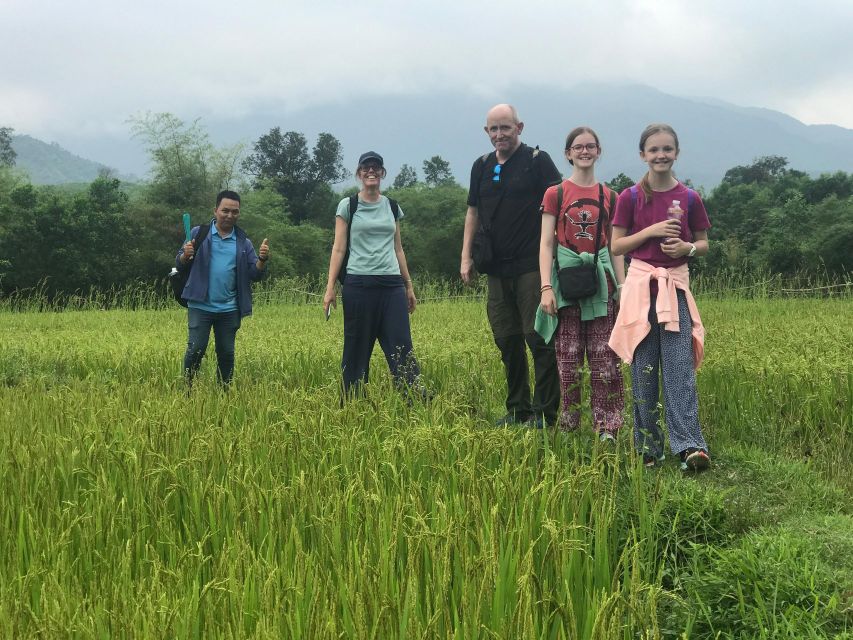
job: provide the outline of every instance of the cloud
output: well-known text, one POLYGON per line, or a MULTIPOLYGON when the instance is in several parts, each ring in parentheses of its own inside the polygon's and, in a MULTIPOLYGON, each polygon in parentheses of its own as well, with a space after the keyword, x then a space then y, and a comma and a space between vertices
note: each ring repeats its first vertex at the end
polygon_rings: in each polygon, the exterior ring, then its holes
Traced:
POLYGON ((130 115, 144 111, 171 111, 186 117, 236 118, 258 109, 276 109, 283 113, 361 95, 416 94, 449 89, 497 96, 514 86, 547 83, 569 86, 589 80, 640 82, 677 95, 708 95, 741 104, 787 110, 795 116, 853 127, 848 92, 830 90, 851 86, 853 6, 848 0, 825 0, 817 6, 800 1, 619 0, 614 2, 544 0, 523 5, 509 0, 413 3, 383 0, 367 3, 320 0, 310 3, 246 0, 238 6, 225 1, 86 0, 76 3, 4 0, 0 13, 5 48, 16 53, 15 64, 0 68, 0 120, 22 131, 118 132, 130 115))

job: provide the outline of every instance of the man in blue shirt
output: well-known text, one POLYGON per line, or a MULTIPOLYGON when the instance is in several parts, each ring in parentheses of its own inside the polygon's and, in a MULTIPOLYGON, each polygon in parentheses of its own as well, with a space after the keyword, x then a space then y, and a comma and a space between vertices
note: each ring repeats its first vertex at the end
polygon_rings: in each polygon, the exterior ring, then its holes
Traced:
POLYGON ((209 231, 198 246, 196 241, 201 227, 194 228, 191 233, 192 239, 183 245, 176 258, 179 266, 193 263, 182 297, 187 300, 188 314, 188 343, 184 358, 184 372, 190 386, 202 360, 208 344, 211 327, 214 333, 217 362, 217 379, 224 385, 229 384, 233 376, 236 333, 243 317, 252 313, 251 281, 260 281, 265 275, 269 252, 268 242, 265 238, 256 253, 251 242, 236 224, 240 211, 240 196, 236 192, 225 190, 218 194, 214 213, 215 219, 211 221, 209 231))

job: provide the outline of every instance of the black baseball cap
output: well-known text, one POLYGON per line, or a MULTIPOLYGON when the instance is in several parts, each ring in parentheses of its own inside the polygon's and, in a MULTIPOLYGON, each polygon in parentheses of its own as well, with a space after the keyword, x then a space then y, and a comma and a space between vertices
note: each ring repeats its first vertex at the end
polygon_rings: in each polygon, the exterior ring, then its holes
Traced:
POLYGON ((382 167, 384 167, 384 162, 382 156, 377 153, 373 151, 369 151, 362 154, 359 159, 358 164, 360 166, 371 160, 376 161, 382 167))

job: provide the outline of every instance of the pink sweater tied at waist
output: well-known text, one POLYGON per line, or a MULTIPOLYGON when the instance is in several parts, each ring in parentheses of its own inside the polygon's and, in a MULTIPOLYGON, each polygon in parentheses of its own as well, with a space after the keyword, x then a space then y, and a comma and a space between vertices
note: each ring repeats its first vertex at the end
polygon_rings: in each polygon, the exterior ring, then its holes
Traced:
POLYGON ((694 369, 698 369, 704 357, 704 340, 705 332, 695 301, 689 287, 689 272, 686 264, 671 268, 655 267, 638 259, 632 259, 620 297, 620 308, 609 341, 609 346, 623 361, 630 364, 633 359, 634 350, 652 329, 648 319, 651 298, 650 285, 652 278, 657 279, 658 289, 656 301, 657 322, 663 324, 666 331, 679 332, 678 303, 676 289, 684 290, 692 322, 692 339, 694 363, 694 369))

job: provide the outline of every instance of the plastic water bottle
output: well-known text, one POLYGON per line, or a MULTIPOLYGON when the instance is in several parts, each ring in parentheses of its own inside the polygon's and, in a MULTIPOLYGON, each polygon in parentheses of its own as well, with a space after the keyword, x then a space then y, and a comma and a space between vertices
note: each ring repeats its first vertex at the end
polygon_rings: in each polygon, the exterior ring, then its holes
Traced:
POLYGON ((680 206, 680 200, 672 200, 672 204, 668 211, 668 218, 680 221, 684 212, 683 211, 680 206))

